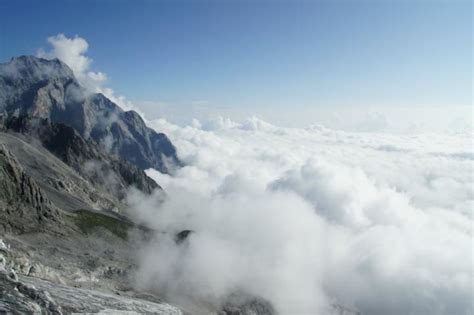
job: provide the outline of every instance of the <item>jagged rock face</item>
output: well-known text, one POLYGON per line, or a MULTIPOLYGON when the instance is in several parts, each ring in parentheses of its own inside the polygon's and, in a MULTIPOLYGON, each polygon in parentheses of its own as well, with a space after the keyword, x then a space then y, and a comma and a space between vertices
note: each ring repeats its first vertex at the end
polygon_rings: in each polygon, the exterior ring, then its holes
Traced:
POLYGON ((240 293, 231 294, 228 298, 223 307, 219 315, 276 315, 277 313, 271 304, 271 303, 266 300, 259 298, 250 296, 244 293, 240 292, 240 293))
POLYGON ((31 229, 35 230, 44 228, 46 223, 50 222, 61 221, 60 216, 58 212, 33 179, 25 173, 13 154, 2 145, 0 145, 0 221, 4 231, 12 229, 23 231, 31 229))
POLYGON ((71 70, 58 60, 47 61, 43 59, 24 56, 15 58, 8 63, 0 65, 0 111, 12 112, 13 111, 24 112, 28 111, 38 116, 47 117, 56 109, 52 107, 61 108, 65 108, 65 96, 75 83, 74 76, 71 70), (49 94, 47 98, 45 96, 49 94))
POLYGON ((94 139, 110 152, 118 156, 143 169, 151 168, 155 168, 163 172, 169 173, 175 167, 181 165, 176 155, 176 150, 167 137, 163 133, 158 133, 147 127, 142 118, 135 111, 123 111, 108 99, 101 94, 96 94, 87 99, 88 112, 95 113, 90 118, 91 126, 89 136, 94 139))
POLYGON ((7 119, 5 126, 6 131, 13 131, 31 136, 39 140, 43 146, 79 173, 83 177, 96 186, 100 187, 120 200, 124 198, 128 189, 132 186, 149 195, 154 189, 162 189, 153 180, 144 173, 144 171, 125 161, 121 161, 113 158, 104 152, 96 143, 91 140, 85 140, 72 128, 63 124, 50 123, 46 120, 22 116, 7 119))
POLYGON ((5 116, 31 115, 35 117, 44 118, 56 123, 63 123, 73 128, 85 139, 91 138, 110 152, 142 169, 154 168, 166 173, 171 172, 173 168, 182 165, 177 157, 175 148, 166 136, 147 127, 141 117, 134 111, 124 111, 114 103, 101 94, 89 94, 80 86, 69 67, 57 59, 49 60, 28 56, 22 56, 0 65, 0 112, 5 116))

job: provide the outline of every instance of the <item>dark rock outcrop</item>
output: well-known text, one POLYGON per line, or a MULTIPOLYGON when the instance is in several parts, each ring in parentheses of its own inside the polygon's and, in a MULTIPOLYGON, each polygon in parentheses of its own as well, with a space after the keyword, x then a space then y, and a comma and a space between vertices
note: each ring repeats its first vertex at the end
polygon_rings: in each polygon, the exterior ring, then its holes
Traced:
POLYGON ((60 221, 60 216, 58 211, 44 194, 35 181, 25 173, 13 154, 2 145, 0 145, 0 220, 3 230, 16 230, 21 232, 32 230, 39 230, 47 227, 48 223, 60 221))
POLYGON ((222 310, 219 315, 276 315, 277 313, 273 306, 272 306, 270 302, 264 299, 250 296, 244 293, 236 293, 229 296, 229 297, 222 308, 222 310))
POLYGON ((62 123, 73 128, 83 139, 93 139, 106 150, 142 169, 154 168, 164 173, 169 173, 181 164, 177 157, 175 148, 166 136, 147 127, 142 118, 135 111, 124 111, 117 105, 101 94, 90 94, 81 87, 70 68, 58 59, 48 60, 31 56, 22 56, 11 59, 8 63, 0 64, 0 113, 8 117, 24 115, 47 119, 54 123, 62 123))
POLYGON ((177 245, 179 245, 186 241, 194 232, 195 231, 189 230, 184 230, 179 232, 174 236, 174 240, 177 245))

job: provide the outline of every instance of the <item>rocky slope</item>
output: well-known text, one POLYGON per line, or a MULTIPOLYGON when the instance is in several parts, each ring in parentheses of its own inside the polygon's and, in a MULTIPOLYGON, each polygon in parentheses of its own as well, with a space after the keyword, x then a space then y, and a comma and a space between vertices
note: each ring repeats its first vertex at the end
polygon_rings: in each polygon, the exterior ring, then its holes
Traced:
POLYGON ((21 231, 28 229, 41 230, 46 228, 53 222, 60 222, 60 217, 58 211, 41 189, 32 177, 25 173, 23 169, 13 154, 2 144, 0 144, 0 230, 7 231, 13 229, 21 231))
POLYGON ((77 81, 71 69, 65 64, 57 59, 48 60, 31 56, 23 56, 11 59, 8 63, 0 64, 0 114, 7 117, 25 115, 47 119, 54 123, 62 123, 73 128, 85 139, 93 139, 109 152, 133 164, 142 169, 153 168, 157 169, 164 173, 168 173, 181 164, 177 157, 175 148, 166 136, 147 127, 141 117, 135 111, 125 111, 101 94, 91 94, 84 90, 77 81))
POLYGON ((25 116, 7 118, 4 124, 4 130, 13 136, 22 136, 25 138, 38 140, 40 145, 60 159, 67 165, 72 168, 80 175, 89 182, 120 202, 126 197, 127 190, 133 187, 141 191, 146 194, 150 194, 154 189, 162 189, 139 168, 125 161, 118 160, 106 152, 92 140, 85 140, 72 128, 63 124, 51 123, 44 119, 25 116))
MULTIPOLYGON (((115 191, 107 191, 97 182, 93 182, 47 150, 38 139, 26 133, 22 134, 3 129, 0 133, 0 240, 0 291, 0 312, 57 314, 74 312, 129 311, 163 314, 182 314, 178 308, 164 304, 152 296, 146 298, 138 297, 131 284, 132 273, 136 265, 133 253, 147 232, 122 215, 107 211, 107 207, 123 205, 115 191)), ((125 167, 145 176, 144 172, 126 163, 125 167)), ((120 179, 121 175, 110 166, 109 173, 120 179)), ((122 163, 105 156, 104 163, 122 163)), ((146 189, 159 188, 154 182, 149 182, 146 189)), ((78 161, 83 155, 77 155, 73 160, 78 161)), ((81 139, 72 138, 81 143, 81 139)), ((124 189, 128 183, 124 180, 124 189)), ((44 136, 43 140, 52 138, 44 136)), ((148 182, 152 179, 141 179, 148 182)))
MULTIPOLYGON (((94 182, 56 156, 42 145, 41 141, 27 133, 19 133, 3 130, 0 134, 0 236, 2 247, 0 251, 0 312, 55 314, 77 312, 128 312, 167 314, 182 314, 179 309, 166 304, 153 295, 140 294, 133 287, 133 272, 137 264, 134 253, 148 233, 146 229, 136 225, 124 216, 106 210, 110 206, 125 206, 115 192, 105 190, 99 182, 94 182)), ((127 163, 123 166, 145 176, 142 171, 127 163)), ((122 163, 105 155, 103 163, 122 163)), ((111 166, 108 171, 119 179, 121 175, 111 166)), ((83 156, 77 155, 72 161, 78 161, 83 156)), ((148 189, 159 186, 149 183, 148 189)), ((75 150, 68 150, 73 156, 75 150)), ((141 179, 148 182, 152 179, 141 179)), ((123 180, 126 188, 127 182, 123 180)))
MULTIPOLYGON (((119 291, 109 287, 102 286, 102 289, 92 288, 80 288, 78 284, 88 282, 85 274, 78 274, 81 278, 76 279, 76 285, 68 285, 62 277, 59 270, 49 269, 38 263, 31 263, 31 259, 20 256, 15 252, 0 239, 0 313, 25 314, 55 314, 88 313, 115 314, 121 313, 134 314, 152 314, 175 315, 183 314, 181 310, 150 296, 145 295, 137 296, 126 290, 119 291), (49 278, 53 275, 57 277, 52 282, 49 278), (46 277, 49 281, 40 279, 46 277)), ((117 270, 109 268, 102 275, 109 276, 117 270)), ((95 273, 100 277, 100 272, 95 273)))

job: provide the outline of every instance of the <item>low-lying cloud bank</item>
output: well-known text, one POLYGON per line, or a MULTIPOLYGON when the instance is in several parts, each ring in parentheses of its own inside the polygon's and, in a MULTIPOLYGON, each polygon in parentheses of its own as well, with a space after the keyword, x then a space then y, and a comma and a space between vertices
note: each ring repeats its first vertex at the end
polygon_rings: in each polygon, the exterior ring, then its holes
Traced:
POLYGON ((334 302, 353 307, 366 315, 397 314, 471 314, 473 295, 473 161, 472 136, 417 135, 411 136, 334 131, 318 126, 302 129, 279 128, 252 117, 242 124, 223 119, 208 123, 193 122, 192 126, 179 127, 161 119, 153 122, 155 128, 166 133, 177 146, 180 158, 187 164, 172 177, 153 170, 147 171, 168 193, 158 208, 157 201, 163 195, 148 199, 130 197, 135 215, 159 231, 171 233, 186 230, 195 231, 183 245, 177 247, 172 239, 160 234, 142 251, 140 269, 137 280, 142 285, 195 304, 206 301, 217 307, 229 293, 241 291, 269 300, 281 314, 324 314, 334 302))

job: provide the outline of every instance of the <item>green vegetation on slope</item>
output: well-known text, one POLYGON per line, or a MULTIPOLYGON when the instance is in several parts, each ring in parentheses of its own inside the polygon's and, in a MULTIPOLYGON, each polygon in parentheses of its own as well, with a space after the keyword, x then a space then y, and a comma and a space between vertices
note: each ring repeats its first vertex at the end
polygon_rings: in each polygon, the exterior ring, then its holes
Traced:
POLYGON ((77 227, 85 234, 90 234, 94 229, 102 227, 108 230, 122 239, 126 239, 129 228, 133 227, 133 224, 121 220, 107 215, 86 210, 80 210, 75 212, 75 216, 73 219, 77 227))

